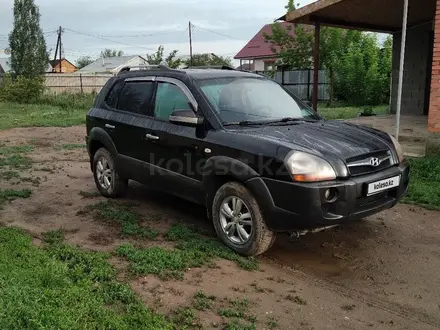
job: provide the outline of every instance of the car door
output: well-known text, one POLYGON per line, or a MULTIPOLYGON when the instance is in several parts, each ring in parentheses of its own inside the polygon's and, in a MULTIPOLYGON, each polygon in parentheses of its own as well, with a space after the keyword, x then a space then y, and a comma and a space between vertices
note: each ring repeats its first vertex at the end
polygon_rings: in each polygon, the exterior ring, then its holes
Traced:
POLYGON ((169 118, 171 114, 174 110, 186 110, 197 109, 197 102, 185 84, 179 80, 173 78, 161 77, 156 77, 156 93, 154 99, 154 118, 150 129, 146 132, 149 138, 151 146, 145 149, 151 152, 148 156, 148 162, 153 165, 155 169, 152 173, 154 174, 155 180, 160 186, 160 188, 179 196, 198 202, 203 202, 202 183, 201 184, 202 176, 201 171, 197 169, 202 167, 205 158, 203 148, 204 142, 203 138, 198 138, 195 127, 186 126, 170 123, 169 118))
POLYGON ((114 111, 109 119, 110 124, 106 126, 118 152, 116 163, 120 175, 137 181, 144 182, 148 182, 148 172, 142 170, 144 167, 142 156, 147 145, 142 144, 145 140, 145 130, 151 127, 152 111, 152 98, 155 88, 154 81, 154 77, 137 77, 125 79, 124 84, 118 96, 114 111))

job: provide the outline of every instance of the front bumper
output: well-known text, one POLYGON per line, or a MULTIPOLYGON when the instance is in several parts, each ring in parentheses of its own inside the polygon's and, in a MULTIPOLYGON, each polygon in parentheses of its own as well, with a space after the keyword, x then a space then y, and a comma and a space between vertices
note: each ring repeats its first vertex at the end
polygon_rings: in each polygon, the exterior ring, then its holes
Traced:
POLYGON ((374 174, 342 180, 314 183, 304 183, 288 182, 259 177, 248 180, 247 184, 257 199, 262 210, 267 226, 273 231, 293 231, 299 229, 308 229, 339 224, 368 216, 392 207, 406 194, 410 176, 410 170, 408 162, 404 162, 399 165, 374 174), (393 177, 400 174, 400 182, 399 186, 371 196, 366 196, 366 184, 393 177), (336 189, 338 198, 335 202, 328 203, 325 198, 325 191, 330 188, 336 189))

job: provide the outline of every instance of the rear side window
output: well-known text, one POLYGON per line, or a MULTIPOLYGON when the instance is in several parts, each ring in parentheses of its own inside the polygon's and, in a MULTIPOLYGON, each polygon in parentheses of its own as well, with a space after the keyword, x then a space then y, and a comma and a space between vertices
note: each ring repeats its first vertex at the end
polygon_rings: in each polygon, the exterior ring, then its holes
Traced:
POLYGON ((130 112, 141 114, 147 114, 153 90, 153 82, 149 81, 144 81, 140 82, 129 82, 125 84, 120 93, 117 105, 118 109, 130 112))
POLYGON ((119 96, 120 93, 124 85, 124 81, 122 80, 120 80, 114 84, 107 96, 106 101, 107 105, 112 108, 116 108, 119 96))

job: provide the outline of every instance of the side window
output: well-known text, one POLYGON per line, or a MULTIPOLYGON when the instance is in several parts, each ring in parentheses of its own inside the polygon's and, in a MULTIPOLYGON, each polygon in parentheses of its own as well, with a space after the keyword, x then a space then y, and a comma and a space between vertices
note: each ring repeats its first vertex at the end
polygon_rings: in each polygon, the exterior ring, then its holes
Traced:
POLYGON ((154 113, 156 118, 166 119, 168 120, 171 114, 174 110, 179 109, 185 110, 190 109, 189 101, 187 97, 183 91, 177 86, 173 84, 169 83, 158 83, 155 104, 155 111, 154 113))
POLYGON ((120 93, 124 85, 124 80, 119 80, 119 81, 115 83, 108 94, 107 93, 106 101, 105 101, 108 106, 112 108, 116 108, 119 96, 120 93))
POLYGON ((149 81, 141 81, 139 82, 127 82, 122 89, 119 98, 117 106, 118 109, 130 112, 141 114, 148 114, 148 108, 151 98, 153 90, 153 82, 149 81))

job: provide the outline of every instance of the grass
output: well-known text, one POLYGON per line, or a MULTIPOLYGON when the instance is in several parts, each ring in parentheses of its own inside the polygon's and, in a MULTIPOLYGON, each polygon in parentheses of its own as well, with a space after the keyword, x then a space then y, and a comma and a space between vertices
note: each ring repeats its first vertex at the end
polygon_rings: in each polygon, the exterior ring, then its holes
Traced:
POLYGON ((29 198, 31 195, 31 190, 27 189, 18 190, 10 189, 0 189, 0 206, 5 203, 12 200, 19 198, 29 198))
POLYGON ((23 155, 33 150, 33 146, 22 145, 16 146, 7 146, 3 144, 0 144, 0 171, 0 178, 7 180, 9 180, 20 177, 20 174, 16 170, 23 170, 31 168, 33 161, 29 158, 23 155))
MULTIPOLYGON (((318 108, 318 113, 323 117, 328 120, 341 119, 347 119, 356 118, 361 111, 362 113, 365 107, 344 106, 336 107, 327 107, 321 104, 318 108)), ((379 105, 381 106, 376 106, 372 109, 374 113, 378 115, 381 114, 385 114, 389 112, 389 105, 379 105)))
POLYGON ((86 148, 86 145, 84 144, 63 144, 61 147, 61 148, 69 150, 81 149, 86 148))
POLYGON ((242 330, 247 329, 256 329, 256 317, 250 314, 249 313, 249 301, 246 299, 230 299, 229 302, 229 307, 220 309, 218 311, 218 315, 231 320, 225 328, 226 329, 242 330), (244 321, 251 322, 246 324, 244 321))
POLYGON ((118 255, 127 258, 130 264, 129 269, 135 274, 139 275, 152 274, 156 275, 165 280, 173 278, 182 280, 184 277, 184 272, 189 268, 195 268, 210 264, 214 259, 219 258, 235 261, 242 268, 248 270, 254 270, 258 269, 258 263, 256 259, 252 258, 245 258, 235 253, 222 244, 217 238, 209 237, 203 235, 195 229, 180 225, 174 225, 166 235, 166 239, 175 243, 175 249, 165 249, 160 247, 142 248, 137 248, 129 244, 123 245, 118 248, 118 255))
POLYGON ((201 311, 209 310, 213 308, 213 303, 216 299, 216 297, 212 295, 207 295, 202 291, 198 291, 194 296, 193 307, 198 310, 201 311))
POLYGON ((115 225, 120 226, 121 235, 124 237, 132 237, 153 239, 158 236, 159 232, 151 228, 144 227, 140 225, 141 220, 141 216, 133 210, 133 205, 126 203, 120 203, 112 201, 101 202, 88 206, 82 213, 88 213, 92 212, 96 220, 115 225))
POLYGON ((19 179, 20 177, 19 173, 16 171, 9 170, 1 172, 0 173, 0 179, 3 179, 8 181, 14 179, 19 179))
POLYGON ((116 281, 116 271, 108 262, 108 255, 94 252, 86 252, 74 247, 63 244, 60 234, 51 233, 46 235, 46 244, 44 248, 33 246, 31 237, 21 230, 10 228, 0 228, 0 329, 150 329, 182 329, 181 325, 176 325, 162 315, 157 314, 145 307, 128 285, 116 281))
POLYGON ((85 117, 86 113, 90 107, 81 107, 75 108, 65 107, 58 105, 36 104, 22 104, 7 102, 0 102, 0 129, 6 129, 18 127, 65 127, 83 124, 85 123, 85 117))
POLYGON ((428 209, 440 210, 440 156, 431 156, 427 157, 410 159, 411 173, 410 183, 408 193, 401 201, 405 203, 420 205, 428 209))

